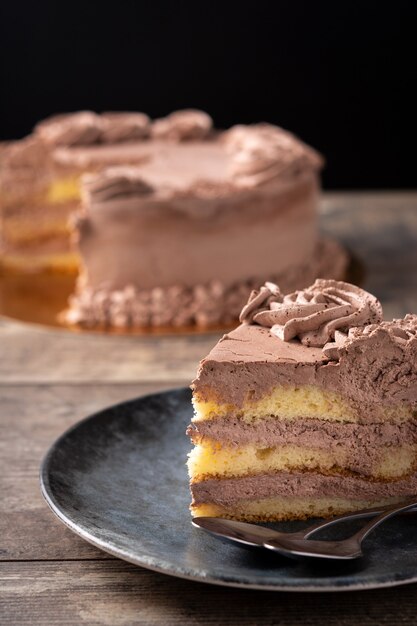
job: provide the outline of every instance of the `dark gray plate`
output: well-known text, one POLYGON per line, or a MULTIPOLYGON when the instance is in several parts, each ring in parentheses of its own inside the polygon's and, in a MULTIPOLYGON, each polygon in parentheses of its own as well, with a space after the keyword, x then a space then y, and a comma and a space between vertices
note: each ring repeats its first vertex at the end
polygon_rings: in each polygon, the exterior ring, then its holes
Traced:
MULTIPOLYGON (((371 536, 365 544, 366 558, 359 562, 338 564, 313 564, 288 560, 261 549, 247 549, 217 539, 191 526, 188 484, 185 462, 190 445, 184 433, 192 415, 189 389, 179 389, 144 397, 109 408, 86 419, 65 433, 50 449, 41 467, 41 486, 44 497, 56 515, 71 529, 86 540, 111 554, 146 568, 193 580, 231 586, 275 590, 308 591, 334 591, 392 586, 417 581, 417 532, 415 515, 404 516, 388 522, 371 536)), ((302 523, 293 522, 274 526, 286 530, 300 528, 302 523)))

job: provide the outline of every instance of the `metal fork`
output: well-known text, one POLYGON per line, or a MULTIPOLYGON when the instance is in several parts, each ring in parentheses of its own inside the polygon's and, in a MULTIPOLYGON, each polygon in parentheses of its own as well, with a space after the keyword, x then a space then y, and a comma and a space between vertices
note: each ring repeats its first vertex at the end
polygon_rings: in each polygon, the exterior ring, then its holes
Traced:
POLYGON ((400 504, 392 505, 375 518, 371 520, 356 533, 352 536, 344 540, 336 541, 323 541, 282 537, 270 540, 266 540, 263 545, 267 548, 287 556, 296 557, 311 557, 323 559, 344 560, 356 559, 363 556, 362 547, 362 543, 367 536, 382 523, 397 514, 412 510, 417 504, 416 497, 400 504))
POLYGON ((417 506, 417 499, 409 499, 405 502, 399 503, 385 507, 377 507, 340 515, 333 518, 316 523, 303 530, 295 532, 281 532, 254 524, 220 518, 208 517, 197 517, 192 520, 193 525, 203 529, 215 535, 249 546, 266 547, 287 556, 297 557, 304 556, 310 556, 318 558, 348 559, 357 558, 362 554, 360 544, 370 532, 386 519, 398 513, 408 511, 417 506), (308 540, 312 534, 341 522, 357 519, 361 519, 379 515, 376 519, 372 520, 355 535, 345 542, 356 540, 356 545, 354 549, 351 542, 349 551, 347 544, 340 547, 341 541, 337 542, 308 540), (337 544, 337 549, 333 548, 337 544))

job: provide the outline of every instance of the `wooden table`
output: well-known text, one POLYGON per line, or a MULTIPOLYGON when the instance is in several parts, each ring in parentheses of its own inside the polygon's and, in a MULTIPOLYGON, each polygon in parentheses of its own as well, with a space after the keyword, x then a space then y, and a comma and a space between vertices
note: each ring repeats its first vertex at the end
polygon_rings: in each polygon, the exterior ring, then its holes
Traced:
MULTIPOLYGON (((190 383, 198 361, 216 341, 215 335, 183 337, 137 338, 76 335, 61 331, 48 331, 2 320, 0 324, 0 619, 1 625, 40 624, 124 624, 179 624, 293 625, 416 624, 417 588, 413 585, 378 591, 335 594, 297 594, 248 591, 217 587, 180 580, 142 569, 110 557, 81 540, 56 520, 41 498, 38 485, 39 464, 48 447, 60 433, 81 418, 107 405, 149 392, 190 383)), ((327 194, 323 203, 322 230, 336 235, 366 264, 368 273, 365 286, 381 298, 388 318, 417 310, 417 193, 327 194)))

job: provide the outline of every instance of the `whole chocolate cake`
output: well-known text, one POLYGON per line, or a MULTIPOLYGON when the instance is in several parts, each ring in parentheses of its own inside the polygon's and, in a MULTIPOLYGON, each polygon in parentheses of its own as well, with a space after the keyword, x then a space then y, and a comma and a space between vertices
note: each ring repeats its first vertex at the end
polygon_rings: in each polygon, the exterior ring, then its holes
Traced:
POLYGON ((317 277, 343 278, 346 267, 346 254, 337 243, 318 237, 317 214, 320 187, 319 176, 323 161, 319 154, 286 131, 271 125, 236 126, 222 132, 214 130, 211 118, 204 112, 186 109, 152 122, 144 113, 97 114, 89 112, 58 116, 39 124, 31 137, 3 147, 0 169, 2 184, 2 264, 16 268, 40 266, 81 271, 66 317, 67 322, 86 326, 170 326, 223 324, 235 320, 252 287, 266 280, 276 280, 286 290, 301 289, 317 277), (74 246, 70 245, 67 220, 76 213, 76 218, 71 220, 74 246))

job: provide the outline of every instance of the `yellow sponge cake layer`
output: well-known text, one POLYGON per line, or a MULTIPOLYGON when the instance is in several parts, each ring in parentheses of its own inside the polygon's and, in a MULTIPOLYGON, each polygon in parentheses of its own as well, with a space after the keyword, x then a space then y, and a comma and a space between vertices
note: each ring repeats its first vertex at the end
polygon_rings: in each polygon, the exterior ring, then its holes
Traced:
POLYGON ((46 192, 46 201, 51 204, 58 204, 81 200, 80 185, 80 176, 71 176, 64 178, 58 178, 50 183, 46 192))
POLYGON ((222 446, 219 442, 205 441, 195 446, 189 455, 188 466, 191 481, 198 481, 208 477, 233 477, 280 471, 301 470, 316 470, 324 473, 350 471, 355 472, 378 479, 391 480, 407 475, 414 471, 417 459, 417 446, 386 447, 378 449, 376 458, 371 460, 366 452, 362 455, 352 454, 350 448, 342 446, 336 450, 330 450, 304 447, 295 445, 287 445, 265 448, 249 445, 234 447, 222 446))
POLYGON ((282 521, 296 519, 307 519, 311 517, 328 517, 358 510, 382 506, 401 501, 401 498, 395 497, 386 499, 358 500, 339 497, 276 497, 249 501, 242 500, 228 507, 210 503, 191 506, 192 516, 221 517, 235 519, 242 521, 255 522, 282 521))
MULTIPOLYGON (((251 422, 268 419, 272 416, 277 416, 281 419, 290 420, 296 420, 300 417, 307 418, 318 418, 322 420, 354 423, 361 420, 361 414, 358 407, 354 406, 344 397, 332 391, 310 385, 296 386, 276 386, 273 391, 256 401, 247 400, 240 406, 212 401, 199 399, 198 394, 194 394, 193 404, 195 411, 194 422, 209 420, 227 416, 237 416, 244 421, 251 422)), ((396 422, 403 422, 413 417, 413 411, 410 405, 401 405, 393 407, 379 407, 375 411, 376 421, 385 419, 396 422)))
POLYGON ((12 273, 22 273, 38 271, 43 271, 53 273, 76 274, 79 268, 79 256, 71 252, 44 253, 40 252, 35 257, 28 255, 16 253, 9 253, 4 255, 0 261, 0 269, 12 273))

